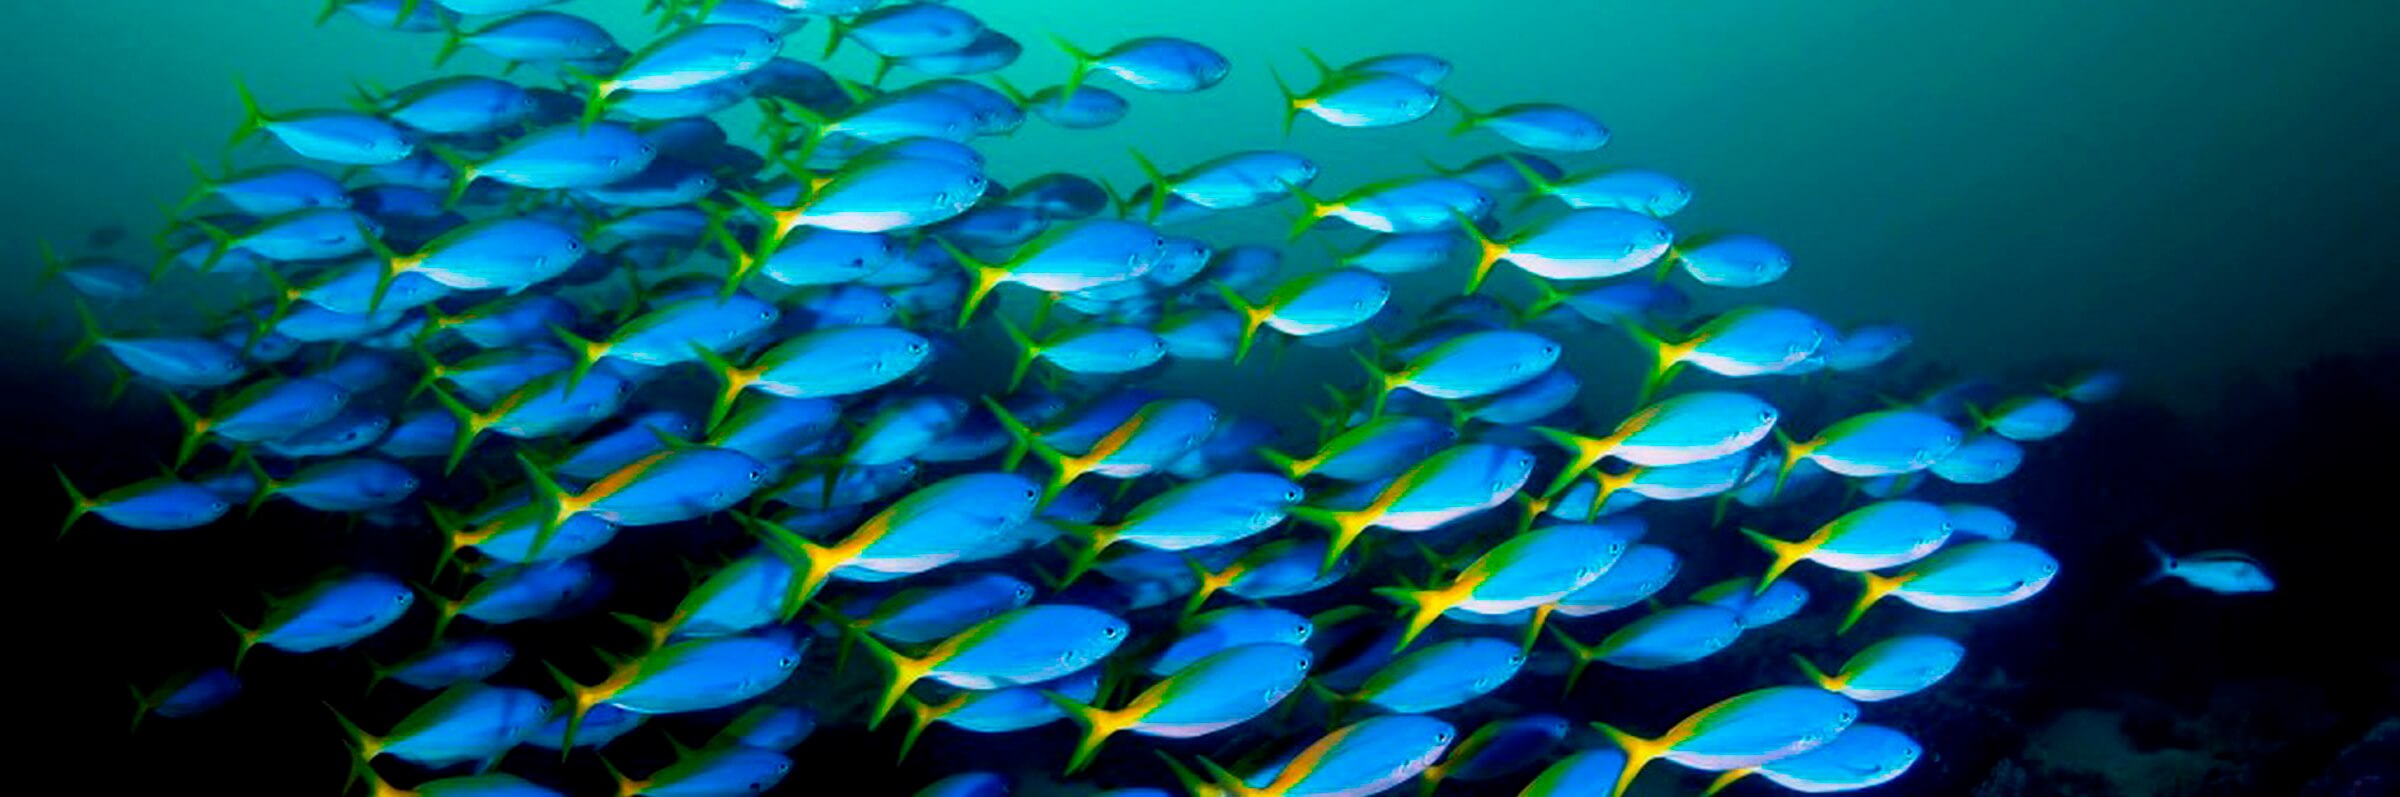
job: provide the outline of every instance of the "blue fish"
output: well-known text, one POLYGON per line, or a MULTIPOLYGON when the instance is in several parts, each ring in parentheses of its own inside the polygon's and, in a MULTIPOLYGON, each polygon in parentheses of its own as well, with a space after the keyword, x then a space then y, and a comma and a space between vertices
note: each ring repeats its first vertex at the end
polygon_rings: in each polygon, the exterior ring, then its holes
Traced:
POLYGON ((1877 702, 1905 696, 1928 688, 1950 674, 1965 655, 1965 647, 1947 637, 1929 635, 1901 635, 1880 641, 1856 653, 1834 674, 1828 675, 1797 654, 1793 657, 1809 680, 1828 690, 1861 702, 1877 702))
POLYGON ((362 573, 326 579, 300 594, 282 599, 271 599, 267 614, 255 629, 244 627, 227 617, 226 621, 240 637, 232 668, 237 670, 251 648, 261 644, 296 654, 349 646, 384 629, 404 615, 414 601, 415 593, 395 579, 378 573, 362 573))

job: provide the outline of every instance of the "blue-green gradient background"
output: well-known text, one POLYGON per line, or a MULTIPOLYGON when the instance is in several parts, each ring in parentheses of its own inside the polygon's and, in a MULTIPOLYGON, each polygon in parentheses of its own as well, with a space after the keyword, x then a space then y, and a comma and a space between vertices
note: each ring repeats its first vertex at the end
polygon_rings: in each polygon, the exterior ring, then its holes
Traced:
MULTIPOLYGON (((2400 338, 2381 305, 2399 292, 2395 125, 2400 119, 2400 5, 2362 0, 2271 3, 2240 0, 1956 0, 1397 2, 1390 0, 1225 0, 1158 2, 987 0, 963 5, 1029 43, 1029 54, 1005 74, 1028 86, 1056 82, 1066 62, 1039 37, 1046 31, 1093 44, 1152 32, 1187 36, 1223 49, 1238 65, 1226 87, 1196 96, 1140 96, 1127 124, 1102 132, 1057 131, 1038 123, 990 148, 1003 181, 1061 167, 1135 179, 1121 146, 1133 141, 1166 164, 1275 142, 1272 67, 1308 80, 1300 46, 1339 60, 1390 51, 1435 51, 1458 64, 1447 90, 1481 107, 1531 99, 1569 102, 1599 114, 1617 135, 1607 149, 1569 165, 1635 164, 1680 174, 1699 191, 1679 229, 1750 229, 1784 242, 1799 259, 1793 279, 1756 296, 1809 308, 1843 324, 1889 319, 1917 329, 1922 358, 2003 374, 2060 358, 2122 364, 2149 391, 2196 410, 2229 378, 2279 376, 2317 354, 2370 349, 2400 338)), ((345 15, 312 29, 316 3, 299 0, 82 0, 0 4, 0 44, 15 72, 0 118, 7 190, 0 222, 0 290, 27 297, 37 237, 72 245, 93 228, 119 224, 144 237, 190 184, 184 156, 214 164, 238 115, 231 80, 246 78, 273 109, 343 102, 353 80, 396 86, 424 76, 438 38, 376 31, 345 15)), ((1496 146, 1496 140, 1446 141, 1447 111, 1416 126, 1347 132, 1304 123, 1290 145, 1324 161, 1335 188, 1496 146)), ((62 343, 69 334, 56 292, 5 319, 11 339, 62 343)), ((564 8, 613 22, 627 42, 645 41, 632 0, 578 0, 564 8)), ((789 51, 814 56, 822 26, 797 33, 789 51)), ((1266 236, 1283 218, 1271 210, 1252 229, 1266 236)), ((489 69, 491 61, 470 52, 456 66, 489 69)))

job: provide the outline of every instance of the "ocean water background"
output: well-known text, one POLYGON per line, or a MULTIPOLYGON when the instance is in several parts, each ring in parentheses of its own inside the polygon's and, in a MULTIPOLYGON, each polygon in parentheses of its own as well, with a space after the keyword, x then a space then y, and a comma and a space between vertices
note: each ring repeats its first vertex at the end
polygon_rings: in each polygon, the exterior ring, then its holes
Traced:
MULTIPOLYGON (((1038 41, 1048 31, 1088 45, 1159 32, 1211 43, 1237 63, 1225 87, 1190 97, 1139 96, 1126 123, 1095 134, 1039 124, 986 147, 1003 182, 1061 168, 1135 182, 1127 141, 1167 165, 1278 142, 1270 67, 1307 84, 1303 45, 1336 62, 1389 51, 1435 51, 1458 65, 1445 89, 1479 107, 1534 100, 1566 102, 1598 114, 1616 133, 1607 150, 1565 163, 1642 165, 1683 176, 1699 193, 1677 228, 1750 230, 1783 242, 1798 258, 1792 279, 1744 297, 1805 307, 1843 324, 1893 320, 1918 333, 1913 358, 2021 380, 2104 361, 2133 377, 2131 406, 2093 413, 2072 445, 2041 452, 2011 493, 2033 525, 2076 536, 2060 552, 2082 578, 1980 632, 1976 653, 2008 664, 2010 716, 1961 718, 1944 762, 1883 793, 1962 794, 2039 742, 2038 720, 2142 685, 2147 709, 2126 709, 2137 743, 2174 749, 2217 715, 2218 687, 2232 683, 2318 725, 2276 728, 2299 741, 2242 765, 2275 785, 2307 783, 2392 700, 2400 668, 2357 639, 2308 635, 2303 624, 2348 609, 2390 539, 2357 537, 2390 521, 2352 499, 2389 487, 2388 457, 2399 329, 2385 308, 2400 292, 2400 161, 2390 157, 2400 125, 2400 6, 2375 2, 1806 2, 1147 2, 962 0, 962 6, 1029 43, 1027 56, 1004 74, 1028 89, 1058 81, 1066 62, 1038 41), (2277 565, 2287 593, 2248 604, 2128 590, 2147 568, 2134 540, 2143 533, 2250 549, 2277 565), (1977 735, 1971 725, 2013 722, 2023 727, 1977 735)), ((264 697, 224 726, 152 727, 126 742, 124 680, 150 681, 230 646, 215 611, 251 614, 259 587, 282 587, 374 540, 332 539, 325 518, 268 510, 259 525, 162 540, 91 527, 56 545, 52 461, 104 484, 139 477, 171 442, 171 417, 147 398, 101 410, 99 369, 56 365, 74 335, 61 288, 33 293, 38 238, 73 252, 95 228, 125 227, 132 253, 191 183, 183 157, 214 165, 239 114, 230 82, 242 77, 272 109, 340 104, 354 80, 394 87, 425 77, 438 39, 372 30, 347 15, 314 29, 315 4, 298 0, 80 0, 0 4, 0 46, 18 72, 0 114, 0 295, 12 296, 4 386, 16 407, 4 472, 25 511, 17 593, 44 736, 30 760, 99 761, 91 776, 119 785, 251 785, 261 794, 318 793, 341 768, 331 724, 303 687, 264 697)), ((1325 163, 1327 186, 1342 187, 1491 149, 1494 140, 1449 141, 1446 112, 1398 131, 1337 131, 1303 120, 1288 145, 1325 163)), ((356 662, 256 661, 244 676, 355 690, 356 662)), ((846 776, 853 753, 880 761, 891 740, 829 736, 794 780, 846 776)), ((1065 748, 1056 728, 1001 743, 952 736, 932 751, 967 756, 1065 748)), ((1287 215, 1271 209, 1226 226, 1213 240, 1279 239, 1287 215)), ((631 24, 634 2, 576 0, 565 9, 631 24)), ((938 770, 922 752, 893 786, 912 789, 938 770)), ((817 25, 796 35, 786 52, 813 57, 825 32, 817 25)), ((1314 386, 1265 384, 1261 408, 1314 386)), ((2068 791, 2022 793, 2286 793, 2290 791, 2068 791)), ((453 67, 488 71, 493 62, 468 52, 453 67)))

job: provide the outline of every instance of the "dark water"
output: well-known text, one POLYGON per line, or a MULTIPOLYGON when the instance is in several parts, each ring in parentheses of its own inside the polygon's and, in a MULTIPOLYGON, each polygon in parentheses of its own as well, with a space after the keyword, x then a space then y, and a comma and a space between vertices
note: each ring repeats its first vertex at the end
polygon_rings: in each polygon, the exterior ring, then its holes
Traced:
MULTIPOLYGON (((1268 65, 1302 74, 1301 44, 1339 60, 1398 49, 1440 52, 1460 67, 1446 90, 1485 101, 1554 100, 1593 110, 1616 132, 1607 151, 1577 163, 1641 164, 1684 176, 1700 195, 1677 227, 1752 229, 1796 252, 1794 277, 1742 298, 1800 305, 1845 323, 1888 319, 1916 330, 1915 362, 2022 381, 2101 361, 2130 374, 2129 396, 2085 415, 1994 496, 2067 568, 2041 598, 1989 617, 1871 616, 1867 630, 1929 629, 1964 634, 1969 664, 1935 691, 1869 714, 1919 735, 1934 755, 1883 794, 2379 794, 2336 760, 2400 705, 2400 660, 2390 653, 2389 571, 2400 555, 2388 505, 2400 385, 2400 331, 2385 306, 2400 293, 2400 168, 2390 156, 2400 115, 2399 11, 2390 3, 2123 2, 1528 3, 1497 14, 1467 3, 1225 3, 967 2, 963 6, 1033 45, 1009 76, 1046 84, 1064 64, 1036 43, 1044 30, 1086 43, 1168 32, 1219 46, 1238 66, 1222 89, 1171 101, 1142 96, 1124 126, 1084 135, 1039 126, 986 147, 1003 182, 1062 165, 1133 182, 1127 142, 1166 162, 1275 143, 1268 65), (2142 587, 2145 536, 2181 551, 2239 547, 2269 563, 2282 587, 2270 596, 2219 597, 2172 585, 2142 587)), ((254 619, 260 590, 290 592, 328 565, 425 560, 430 540, 275 504, 253 519, 170 536, 88 525, 57 543, 53 463, 93 486, 150 476, 176 438, 171 415, 144 391, 104 408, 99 371, 56 364, 72 333, 59 287, 32 293, 34 240, 97 246, 96 231, 130 229, 109 251, 136 251, 189 182, 181 157, 214 164, 235 118, 234 75, 285 108, 339 103, 353 79, 394 86, 424 75, 433 42, 368 30, 348 17, 314 30, 308 2, 89 0, 0 6, 0 44, 20 68, 0 120, 9 188, 0 234, 0 287, 10 293, 5 474, 18 510, 13 646, 26 699, 18 777, 64 772, 113 793, 167 788, 317 795, 338 785, 346 758, 320 699, 393 719, 415 698, 397 689, 360 701, 366 670, 353 656, 254 655, 242 700, 206 721, 152 721, 128 739, 126 682, 147 685, 231 651, 219 611, 254 619)), ((886 767, 897 733, 835 724, 801 747, 787 794, 901 794, 960 768, 1010 769, 1037 793, 1072 741, 1063 724, 1003 738, 936 729, 905 768, 886 767)), ((1726 690, 1701 685, 1788 678, 1785 649, 1836 657, 1822 603, 1801 619, 1688 670, 1602 679, 1559 703, 1554 678, 1522 678, 1496 698, 1655 730, 1726 690)), ((1367 133, 1304 126, 1288 145, 1360 177, 1486 151, 1491 141, 1448 141, 1431 125, 1367 133)), ((680 591, 680 569, 660 554, 724 549, 738 534, 721 522, 670 543, 614 546, 601 555, 618 603, 658 615, 680 591)), ((585 648, 615 628, 594 616, 531 635, 510 680, 535 685, 541 658, 597 669, 585 648)), ((1289 417, 1285 396, 1315 394, 1306 377, 1344 360, 1329 354, 1264 373, 1234 406, 1289 417)), ((1155 760, 1121 743, 1092 774, 1102 786, 1168 785, 1155 760)), ((508 770, 585 790, 606 788, 587 758, 563 772, 536 751, 516 752, 508 770)), ((1730 546, 1694 559, 1686 588, 1755 567, 1754 551, 1730 546)), ((630 771, 666 763, 666 743, 647 731, 609 750, 630 771)), ((1700 777, 1661 765, 1636 794, 1696 792, 1700 777)), ((395 659, 430 629, 413 617, 367 653, 395 659)), ((1282 216, 1225 226, 1224 242, 1280 236, 1282 216)), ((631 4, 582 0, 567 9, 630 22, 631 4)), ((1162 746, 1186 758, 1244 744, 1205 739, 1162 746)), ((707 722, 660 722, 687 743, 706 738, 707 722)), ((1850 584, 1819 578, 1820 601, 1847 598, 1850 584)))

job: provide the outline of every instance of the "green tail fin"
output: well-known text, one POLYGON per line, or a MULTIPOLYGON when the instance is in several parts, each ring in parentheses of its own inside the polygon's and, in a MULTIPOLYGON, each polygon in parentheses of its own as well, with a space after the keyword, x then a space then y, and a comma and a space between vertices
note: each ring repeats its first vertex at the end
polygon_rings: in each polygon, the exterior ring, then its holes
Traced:
POLYGON ((1094 64, 1095 56, 1079 48, 1061 36, 1053 34, 1050 38, 1053 44, 1069 57, 1073 64, 1070 74, 1060 90, 1060 100, 1062 104, 1070 100, 1079 89, 1094 64))

